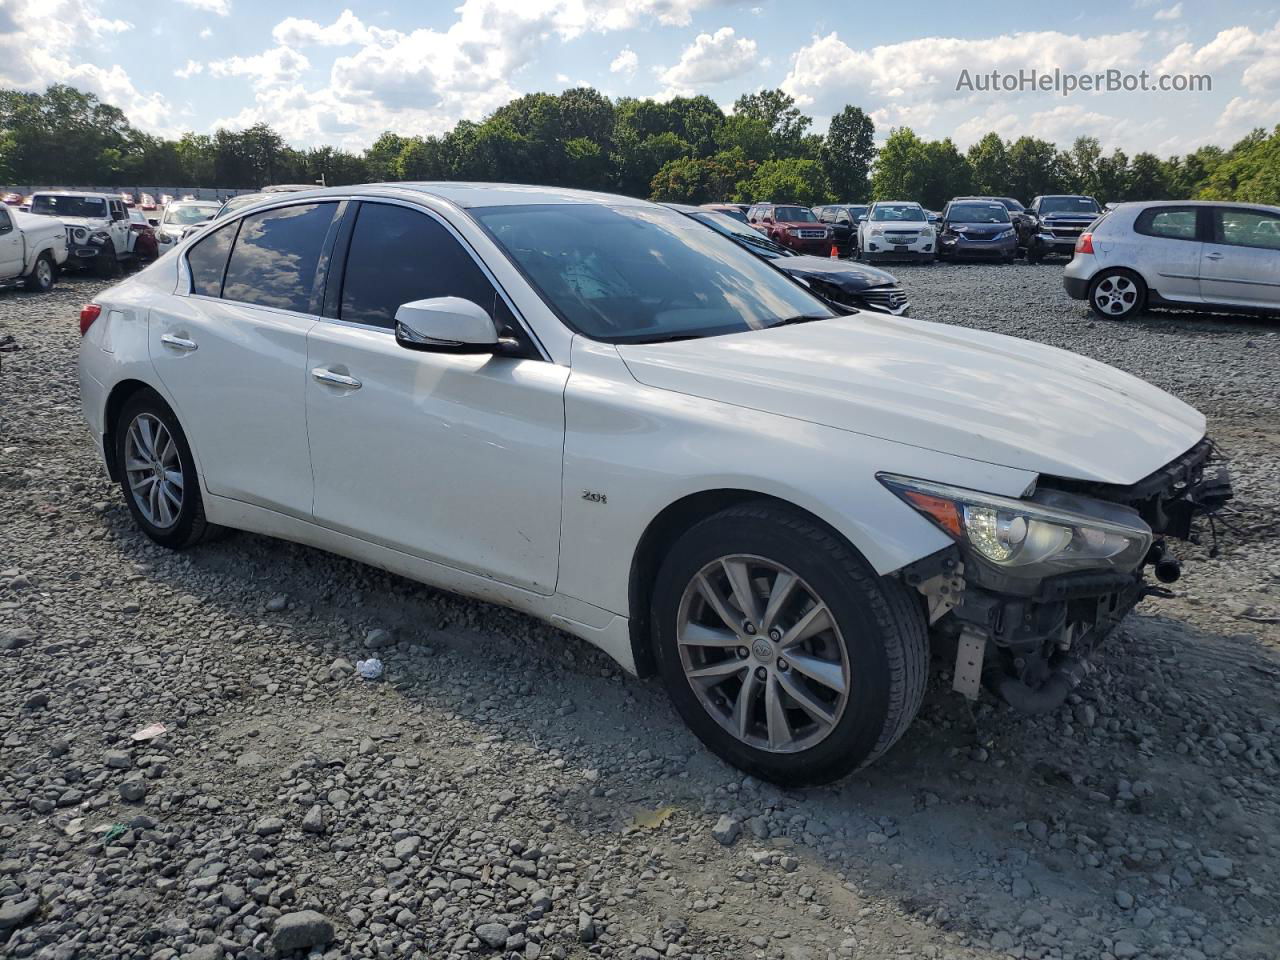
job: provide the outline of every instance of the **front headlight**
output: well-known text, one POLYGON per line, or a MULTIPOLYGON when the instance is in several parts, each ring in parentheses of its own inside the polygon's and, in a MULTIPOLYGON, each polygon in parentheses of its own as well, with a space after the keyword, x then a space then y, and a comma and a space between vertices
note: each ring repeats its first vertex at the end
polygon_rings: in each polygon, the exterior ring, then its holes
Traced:
POLYGON ((884 228, 881 226, 874 226, 870 228, 870 236, 881 236, 884 232, 884 228))
POLYGON ((1140 565, 1150 549, 1153 535, 1148 525, 1131 509, 1113 503, 1051 491, 1040 491, 1031 499, 1014 499, 900 476, 880 475, 880 482, 976 555, 1013 576, 1041 578, 1080 570, 1101 569, 1128 572, 1140 565))
POLYGON ((72 230, 71 232, 73 239, 77 242, 85 242, 89 233, 85 228, 77 227, 72 230))
POLYGON ((1007 229, 996 235, 995 239, 1000 240, 1010 238, 1014 236, 1014 229, 1007 229))

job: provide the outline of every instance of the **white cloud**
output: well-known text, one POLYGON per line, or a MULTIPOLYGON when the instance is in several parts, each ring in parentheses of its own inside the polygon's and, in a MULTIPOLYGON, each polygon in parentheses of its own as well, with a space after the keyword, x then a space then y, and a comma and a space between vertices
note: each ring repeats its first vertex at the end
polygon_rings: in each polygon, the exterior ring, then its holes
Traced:
POLYGON ((638 66, 638 56, 634 51, 629 48, 623 48, 609 65, 610 72, 615 73, 621 73, 629 75, 634 74, 638 66))
POLYGON ((198 61, 189 58, 183 68, 174 71, 174 76, 185 79, 203 72, 204 68, 204 64, 198 61))
POLYGON ((200 29, 199 36, 202 39, 210 39, 213 35, 213 30, 208 27, 200 29))
POLYGON ((360 45, 376 41, 379 37, 393 38, 396 31, 387 31, 365 25, 350 9, 344 9, 333 23, 324 26, 312 20, 289 17, 279 23, 273 28, 272 35, 278 44, 293 46, 315 45, 324 46, 360 45))
POLYGON ((1158 21, 1173 21, 1181 18, 1183 11, 1183 5, 1181 1, 1170 7, 1159 10, 1154 14, 1154 19, 1158 21))
POLYGON ((722 82, 755 69, 759 64, 756 54, 758 46, 754 40, 737 36, 733 28, 725 26, 710 34, 700 33, 691 44, 683 50, 678 63, 660 72, 659 79, 669 90, 688 93, 702 86, 722 82))
POLYGON ((210 75, 216 77, 241 76, 247 77, 258 87, 274 87, 295 82, 310 68, 310 63, 304 55, 288 47, 278 46, 259 54, 247 57, 237 56, 210 62, 208 68, 210 75))
POLYGON ((226 16, 230 14, 231 10, 231 4, 230 0, 178 0, 178 2, 198 10, 215 14, 221 16, 226 16))

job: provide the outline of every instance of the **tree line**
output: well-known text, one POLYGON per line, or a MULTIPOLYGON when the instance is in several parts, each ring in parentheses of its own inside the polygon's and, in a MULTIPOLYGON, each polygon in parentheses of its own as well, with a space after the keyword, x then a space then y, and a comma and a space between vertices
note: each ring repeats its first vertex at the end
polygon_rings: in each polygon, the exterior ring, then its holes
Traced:
POLYGON ((166 139, 136 129, 121 110, 71 86, 52 85, 43 93, 0 90, 0 182, 50 184, 170 184, 235 187, 323 181, 330 185, 389 180, 470 180, 526 182, 604 190, 658 200, 687 202, 776 200, 808 204, 909 198, 936 209, 953 196, 969 194, 1011 196, 1026 201, 1039 193, 1088 193, 1103 202, 1164 198, 1205 198, 1280 203, 1280 125, 1270 132, 1259 128, 1229 148, 1206 146, 1182 156, 1161 158, 1149 152, 1104 154, 1096 137, 1079 137, 1067 150, 1033 136, 1005 139, 992 131, 963 152, 948 138, 926 141, 908 127, 893 128, 877 150, 873 120, 856 105, 844 106, 821 136, 790 95, 776 88, 742 95, 728 114, 707 96, 677 97, 665 102, 627 97, 612 99, 589 87, 520 96, 479 122, 461 121, 445 134, 422 137, 385 132, 362 154, 329 147, 295 149, 267 124, 166 139))

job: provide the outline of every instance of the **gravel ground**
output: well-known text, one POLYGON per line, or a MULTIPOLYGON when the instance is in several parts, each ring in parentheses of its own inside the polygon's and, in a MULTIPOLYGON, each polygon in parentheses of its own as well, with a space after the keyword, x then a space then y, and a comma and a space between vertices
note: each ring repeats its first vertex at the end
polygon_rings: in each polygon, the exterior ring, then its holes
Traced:
POLYGON ((1094 321, 1060 289, 1060 266, 900 268, 919 315, 1061 344, 1140 374, 1202 408, 1234 463, 1239 497, 1216 559, 1191 546, 1176 600, 1147 600, 1111 642, 1094 675, 1057 714, 1029 721, 990 701, 971 712, 938 670, 919 720, 878 765, 829 788, 783 793, 717 762, 682 728, 656 682, 631 680, 590 647, 519 615, 451 596, 309 549, 241 533, 175 556, 135 533, 118 492, 106 483, 81 424, 75 383, 76 311, 98 285, 66 276, 52 295, 0 292, 0 738, 0 955, 22 958, 257 958, 310 949, 314 957, 920 958, 1273 958, 1280 954, 1280 793, 1276 743, 1280 665, 1280 441, 1280 340, 1273 325, 1205 316, 1148 316, 1123 324, 1094 321), (387 664, 382 680, 363 681, 352 666, 372 650, 387 664), (150 741, 130 736, 156 722, 168 730, 150 741))

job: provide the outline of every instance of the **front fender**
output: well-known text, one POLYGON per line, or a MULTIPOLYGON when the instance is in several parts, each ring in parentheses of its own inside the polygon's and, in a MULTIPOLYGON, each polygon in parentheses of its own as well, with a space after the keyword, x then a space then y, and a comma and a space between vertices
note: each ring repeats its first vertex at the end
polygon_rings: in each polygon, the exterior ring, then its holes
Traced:
POLYGON ((573 351, 573 370, 567 386, 561 554, 558 591, 621 615, 629 615, 629 580, 634 554, 650 522, 669 505, 694 494, 715 490, 747 491, 786 501, 813 514, 844 536, 880 574, 888 573, 949 545, 950 539, 883 487, 875 477, 881 471, 921 477, 1012 496, 1021 495, 1035 477, 1033 473, 961 458, 720 402, 649 387, 634 381, 614 347, 577 338, 573 351))

